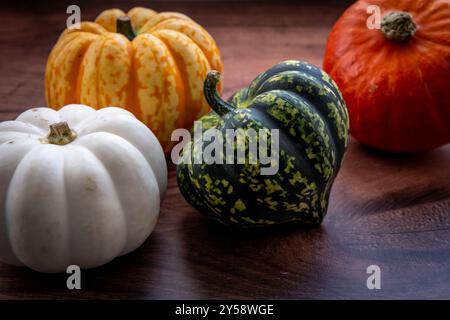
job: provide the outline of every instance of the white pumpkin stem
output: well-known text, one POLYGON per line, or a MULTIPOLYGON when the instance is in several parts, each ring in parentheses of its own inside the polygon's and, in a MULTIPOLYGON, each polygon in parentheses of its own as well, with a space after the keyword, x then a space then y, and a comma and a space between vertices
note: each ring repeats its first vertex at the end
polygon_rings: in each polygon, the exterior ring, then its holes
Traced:
POLYGON ((385 16, 382 20, 381 25, 381 31, 386 38, 393 41, 398 42, 403 42, 409 39, 415 35, 417 27, 412 17, 409 13, 403 12, 391 12, 385 16))
POLYGON ((71 130, 67 122, 58 122, 60 123, 52 124, 50 126, 50 131, 47 137, 47 142, 51 144, 60 145, 65 145, 75 140, 76 136, 77 136, 75 132, 71 130))

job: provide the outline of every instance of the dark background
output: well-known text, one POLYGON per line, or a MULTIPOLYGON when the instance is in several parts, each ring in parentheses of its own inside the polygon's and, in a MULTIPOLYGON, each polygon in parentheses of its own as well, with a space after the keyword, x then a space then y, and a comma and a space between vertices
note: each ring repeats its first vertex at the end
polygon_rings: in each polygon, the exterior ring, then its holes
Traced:
MULTIPOLYGON (((43 275, 29 270, 0 264, 0 298, 218 298, 304 299, 319 298, 450 298, 450 145, 421 155, 390 155, 371 150, 352 140, 341 170, 332 191, 328 215, 319 229, 307 230, 291 227, 269 231, 236 233, 210 223, 183 200, 176 185, 174 167, 170 165, 169 186, 159 222, 154 232, 140 249, 103 267, 82 272, 82 291, 70 291, 65 288, 66 275, 43 275), (382 290, 368 290, 366 286, 366 268, 374 263, 381 266, 382 290)), ((83 20, 92 20, 104 9, 117 7, 126 11, 134 6, 146 6, 158 11, 180 11, 190 16, 206 28, 216 40, 220 48, 224 66, 224 94, 226 98, 239 88, 247 85, 258 74, 277 62, 287 59, 305 60, 320 66, 327 38, 333 24, 351 1, 316 1, 289 2, 235 2, 73 1, 9 1, 0 3, 0 121, 13 119, 21 112, 31 107, 45 105, 43 78, 47 55, 65 26, 67 17, 65 10, 68 4, 79 4, 83 20)))

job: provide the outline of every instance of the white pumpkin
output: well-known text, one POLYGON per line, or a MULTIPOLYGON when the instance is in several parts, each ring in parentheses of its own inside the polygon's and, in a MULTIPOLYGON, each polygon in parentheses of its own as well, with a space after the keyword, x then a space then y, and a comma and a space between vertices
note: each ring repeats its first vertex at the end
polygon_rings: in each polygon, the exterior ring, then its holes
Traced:
POLYGON ((90 268, 102 265, 139 247, 154 229, 159 213, 161 200, 165 192, 167 183, 167 168, 163 151, 157 139, 149 129, 126 110, 112 107, 96 110, 84 105, 68 105, 57 111, 47 108, 35 108, 22 113, 16 120, 0 123, 0 260, 13 265, 24 265, 41 272, 64 272, 69 265, 74 264, 84 268, 90 268))

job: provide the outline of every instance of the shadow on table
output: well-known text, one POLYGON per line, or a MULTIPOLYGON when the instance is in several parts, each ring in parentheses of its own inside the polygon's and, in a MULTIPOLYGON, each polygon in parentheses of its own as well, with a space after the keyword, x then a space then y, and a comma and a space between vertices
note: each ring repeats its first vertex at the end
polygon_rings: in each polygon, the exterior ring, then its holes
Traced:
MULTIPOLYGON (((372 150, 352 141, 342 167, 332 191, 328 214, 321 228, 307 230, 294 225, 267 230, 233 230, 211 222, 193 209, 183 218, 179 243, 183 246, 184 262, 199 287, 196 292, 202 292, 204 298, 299 298, 368 296, 365 286, 365 267, 382 256, 393 243, 389 242, 401 237, 403 232, 416 227, 410 224, 425 222, 434 212, 422 216, 420 211, 410 211, 404 215, 394 210, 449 198, 450 188, 450 145, 421 155, 392 155, 372 150), (399 232, 399 236, 387 238, 382 233, 399 232)), ((400 266, 403 261, 392 260, 389 254, 385 259, 400 266)), ((401 242, 394 242, 400 248, 404 247, 401 242)), ((434 222, 431 218, 431 228, 434 222)))
POLYGON ((356 214, 383 212, 446 199, 450 197, 450 144, 426 153, 416 154, 394 154, 378 151, 364 146, 352 140, 331 194, 331 201, 345 206, 348 212, 352 211, 356 214))
POLYGON ((333 254, 329 249, 328 236, 324 227, 306 229, 295 224, 268 229, 252 230, 241 230, 231 229, 211 221, 197 213, 192 212, 192 215, 186 215, 183 224, 180 241, 183 246, 184 262, 191 275, 199 286, 197 292, 203 292, 203 298, 229 298, 233 299, 250 298, 299 298, 305 295, 312 298, 320 289, 320 283, 323 279, 321 272, 327 268, 327 258, 332 259, 333 254), (302 288, 309 288, 301 293, 302 288))

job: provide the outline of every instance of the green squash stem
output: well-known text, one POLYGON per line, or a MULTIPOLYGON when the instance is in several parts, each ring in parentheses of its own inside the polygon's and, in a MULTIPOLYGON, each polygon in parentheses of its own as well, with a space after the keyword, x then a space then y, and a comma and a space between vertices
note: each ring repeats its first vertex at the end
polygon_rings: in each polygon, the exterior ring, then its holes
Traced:
POLYGON ((126 16, 122 16, 117 18, 116 25, 116 29, 117 33, 120 33, 126 37, 131 41, 136 37, 135 31, 133 29, 130 17, 126 16))
POLYGON ((406 41, 415 35, 417 27, 412 17, 409 13, 403 12, 391 12, 385 16, 382 20, 381 25, 381 31, 386 38, 392 41, 398 42, 402 42, 406 41))
POLYGON ((208 73, 205 80, 204 85, 204 94, 206 100, 210 106, 218 115, 223 116, 230 112, 234 112, 235 107, 221 98, 217 91, 217 85, 220 79, 220 72, 213 70, 208 73))

